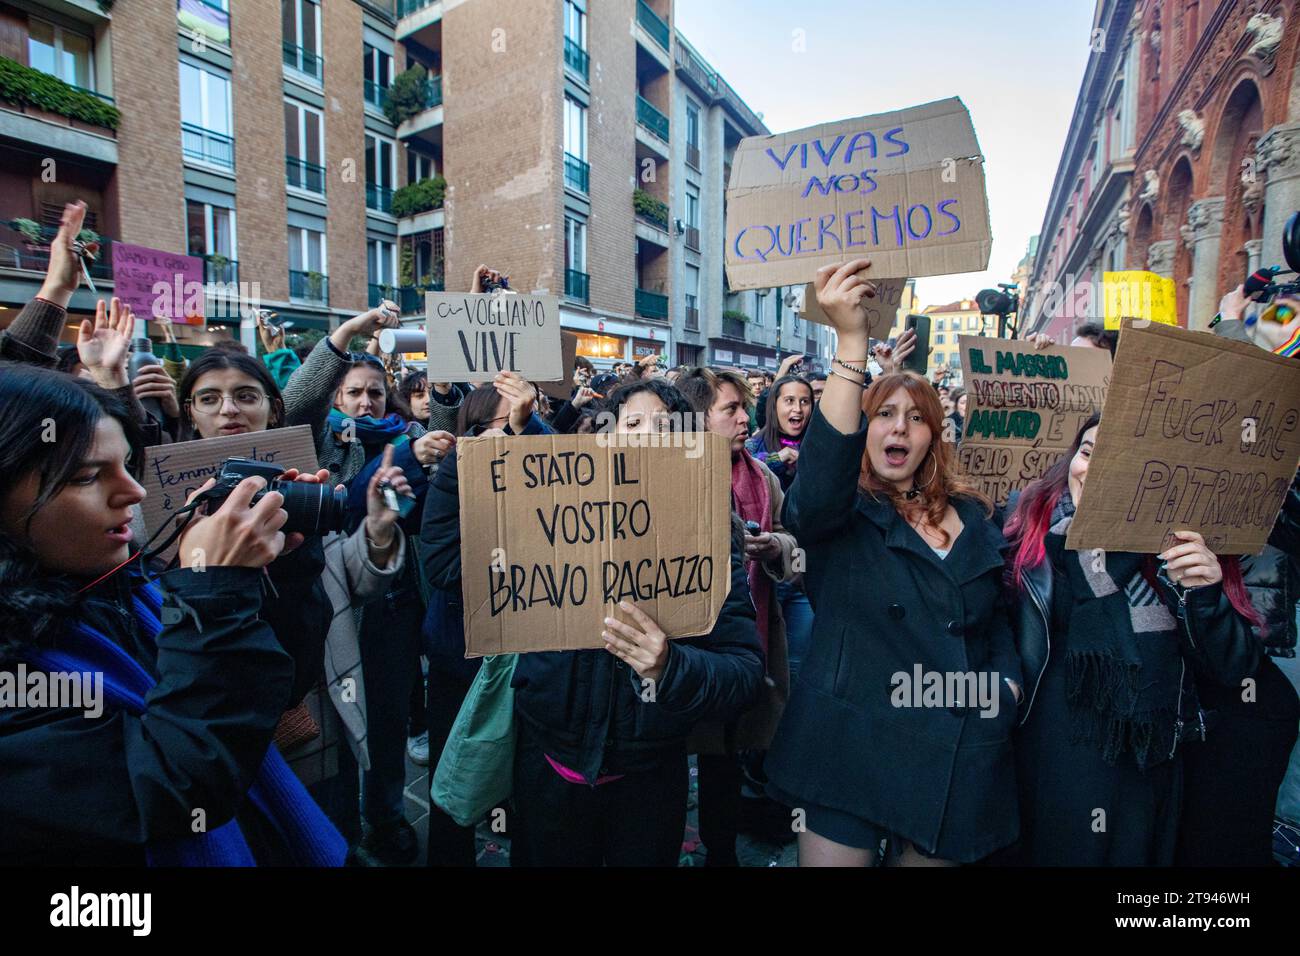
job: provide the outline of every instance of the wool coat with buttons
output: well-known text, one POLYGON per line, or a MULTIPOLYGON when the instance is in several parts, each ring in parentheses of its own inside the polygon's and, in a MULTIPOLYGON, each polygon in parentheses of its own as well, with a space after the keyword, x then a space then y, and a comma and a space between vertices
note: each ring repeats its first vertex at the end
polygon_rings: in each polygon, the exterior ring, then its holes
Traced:
POLYGON ((907 839, 928 854, 959 862, 975 861, 1015 841, 1018 833, 1018 812, 1011 739, 1016 707, 1004 677, 1021 684, 1019 665, 1001 590, 1005 542, 979 502, 959 497, 951 501, 964 526, 942 560, 884 497, 875 498, 858 491, 859 470, 866 443, 866 420, 854 434, 841 434, 816 412, 801 448, 799 474, 785 499, 783 522, 807 552, 806 588, 815 613, 812 641, 765 765, 774 790, 796 807, 812 804, 849 813, 907 839), (938 699, 910 689, 920 675, 939 674, 945 687, 938 699), (970 694, 972 679, 985 693, 970 694))

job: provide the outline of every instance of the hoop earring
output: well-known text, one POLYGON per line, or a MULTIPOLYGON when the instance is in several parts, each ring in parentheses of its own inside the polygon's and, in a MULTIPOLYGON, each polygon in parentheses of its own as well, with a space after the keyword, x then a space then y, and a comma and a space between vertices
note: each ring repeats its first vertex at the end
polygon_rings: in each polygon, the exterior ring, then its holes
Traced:
POLYGON ((930 457, 934 466, 931 478, 924 483, 916 486, 914 490, 921 491, 929 487, 937 477, 938 467, 937 457, 931 450, 930 457))

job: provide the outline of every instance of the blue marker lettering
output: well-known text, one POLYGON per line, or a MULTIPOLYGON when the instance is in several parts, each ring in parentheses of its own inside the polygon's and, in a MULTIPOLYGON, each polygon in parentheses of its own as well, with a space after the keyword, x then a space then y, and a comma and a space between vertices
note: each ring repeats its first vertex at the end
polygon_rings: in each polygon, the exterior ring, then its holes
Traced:
POLYGON ((836 177, 828 177, 824 184, 818 176, 814 175, 809 180, 800 198, 807 198, 815 187, 823 196, 829 195, 835 184, 836 177))
POLYGON ((903 132, 903 127, 899 127, 890 130, 884 134, 883 139, 887 142, 902 148, 895 152, 886 153, 887 159, 905 154, 910 150, 910 145, 899 139, 895 138, 895 134, 899 134, 903 132))
POLYGON ((961 228, 961 221, 956 215, 949 212, 946 207, 957 204, 957 199, 947 199, 940 202, 937 207, 938 212, 952 220, 954 225, 951 229, 937 233, 940 236, 945 236, 953 234, 961 228))
POLYGON ((834 141, 828 154, 822 147, 821 139, 814 140, 814 146, 824 165, 830 166, 836 152, 844 139, 844 134, 840 134, 834 141))
POLYGON ((747 226, 738 233, 734 245, 734 251, 737 258, 743 261, 755 258, 767 262, 767 257, 777 245, 776 234, 770 226, 747 226), (766 229, 773 241, 766 251, 756 251, 753 256, 748 256, 741 252, 741 242, 746 233, 752 229, 766 229))
POLYGON ((865 227, 860 221, 855 223, 852 219, 856 216, 860 220, 863 215, 863 210, 852 210, 846 212, 844 216, 844 224, 846 236, 847 246, 851 248, 855 246, 867 246, 865 236, 859 241, 854 241, 854 230, 862 231, 865 227))
POLYGON ((881 215, 875 207, 871 208, 873 244, 878 246, 880 242, 878 232, 878 220, 892 220, 895 226, 896 244, 901 247, 903 243, 903 230, 899 208, 896 204, 890 214, 881 215))
POLYGON ((854 135, 847 149, 844 160, 846 164, 851 164, 856 151, 860 149, 868 150, 872 159, 877 157, 877 146, 874 134, 865 130, 854 135), (864 144, 859 146, 860 140, 864 144))
POLYGON ((766 152, 783 172, 785 170, 798 145, 792 145, 783 160, 778 158, 770 147, 766 149, 766 152))
POLYGON ((824 246, 824 240, 827 235, 835 242, 837 249, 842 251, 843 247, 841 241, 834 231, 832 231, 828 228, 835 222, 836 214, 830 213, 820 217, 818 224, 818 251, 822 250, 824 246))
POLYGON ((908 233, 911 239, 918 240, 926 238, 929 234, 933 225, 933 217, 926 204, 917 204, 910 207, 907 212, 906 220, 908 233), (923 211, 925 215, 926 223, 923 233, 918 234, 913 227, 913 213, 918 209, 923 211))

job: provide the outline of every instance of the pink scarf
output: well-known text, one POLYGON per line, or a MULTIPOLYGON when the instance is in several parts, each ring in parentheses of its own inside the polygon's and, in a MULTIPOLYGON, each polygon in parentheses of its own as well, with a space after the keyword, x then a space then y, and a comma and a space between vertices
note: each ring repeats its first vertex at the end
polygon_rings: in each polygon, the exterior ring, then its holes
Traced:
MULTIPOLYGON (((733 459, 732 470, 732 492, 736 510, 743 522, 755 521, 763 533, 772 530, 770 489, 761 465, 753 459, 748 450, 743 447, 733 459)), ((746 560, 748 580, 757 618, 757 631, 766 657, 768 647, 768 628, 770 604, 773 594, 773 582, 760 566, 760 562, 746 560)))

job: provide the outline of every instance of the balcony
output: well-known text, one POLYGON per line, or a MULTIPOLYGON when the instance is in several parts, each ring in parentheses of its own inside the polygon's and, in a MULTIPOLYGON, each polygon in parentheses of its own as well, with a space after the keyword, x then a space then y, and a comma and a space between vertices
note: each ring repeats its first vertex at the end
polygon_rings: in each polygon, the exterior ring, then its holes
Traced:
POLYGON ((686 331, 699 332, 699 313, 697 296, 689 294, 685 295, 685 323, 684 327, 686 331))
POLYGON ((394 189, 370 182, 366 182, 366 205, 367 209, 379 211, 391 215, 394 189))
POLYGON ((564 58, 566 67, 585 82, 589 79, 589 54, 570 38, 565 37, 565 45, 564 58))
POLYGON ((398 0, 397 5, 397 15, 399 19, 413 14, 418 11, 434 4, 438 0, 398 0))
POLYGON ((425 312, 425 291, 440 292, 444 291, 444 283, 440 281, 428 281, 422 286, 397 286, 368 283, 368 308, 377 308, 385 298, 398 304, 400 314, 404 316, 419 315, 425 312))
POLYGON ((638 0, 637 7, 637 22, 646 32, 666 53, 670 48, 671 39, 669 25, 655 13, 644 0, 638 0))
POLYGON ((686 160, 689 165, 697 171, 702 171, 701 160, 701 154, 698 145, 688 143, 686 149, 686 160))
MULTIPOLYGON (((12 226, 9 221, 0 221, 0 270, 13 270, 36 273, 43 277, 48 269, 50 255, 49 244, 57 234, 57 228, 35 225, 35 232, 39 234, 38 239, 12 226)), ((113 278, 112 261, 112 240, 107 237, 98 236, 100 245, 96 260, 89 270, 91 278, 109 281, 113 278)))
POLYGON ((638 288, 635 292, 635 311, 637 315, 651 319, 666 321, 668 317, 668 296, 638 288))
POLYGON ((386 101, 388 88, 381 85, 372 80, 363 79, 364 97, 365 103, 382 112, 384 110, 386 101))
POLYGON ((435 150, 441 148, 441 128, 443 121, 441 75, 426 75, 416 86, 413 96, 408 96, 403 103, 401 97, 395 98, 396 81, 390 93, 389 107, 386 111, 389 118, 398 128, 398 137, 421 137, 435 150))
POLYGON ((400 42, 410 41, 426 49, 433 50, 440 48, 442 22, 443 4, 440 0, 397 0, 397 22, 394 38, 400 42))
POLYGON ((685 243, 688 248, 699 253, 701 247, 700 238, 700 231, 697 227, 688 225, 685 230, 685 243))
POLYGON ((287 186, 320 195, 325 195, 325 168, 294 156, 286 156, 287 186))
POLYGON ((746 322, 742 319, 724 314, 722 321, 722 333, 724 337, 735 339, 745 341, 745 330, 746 322))
POLYGON ((584 194, 589 193, 589 175, 590 167, 588 163, 566 152, 564 158, 566 188, 584 194))
POLYGON ((121 116, 111 97, 66 83, 56 77, 28 67, 0 55, 0 136, 11 140, 39 144, 43 150, 56 150, 87 159, 116 164, 118 160, 118 149, 115 137, 121 116))
POLYGON ((329 294, 328 277, 318 272, 305 272, 291 269, 289 273, 290 287, 290 298, 297 301, 329 305, 329 294))
POLYGON ((669 119, 661 112, 642 96, 638 94, 636 115, 638 124, 656 136, 666 144, 669 139, 669 119))
POLYGON ((204 263, 204 280, 208 283, 227 285, 238 283, 238 261, 215 254, 202 256, 204 263))
POLYGON ((589 282, 590 276, 586 273, 567 268, 565 276, 565 294, 567 298, 587 304, 589 300, 589 282))
POLYGON ((323 58, 317 54, 284 40, 282 44, 284 65, 298 72, 313 78, 318 82, 322 81, 323 69, 323 58))
POLYGON ((233 138, 224 134, 208 130, 192 124, 182 123, 182 139, 183 153, 186 158, 203 162, 230 170, 234 170, 234 159, 233 138))

